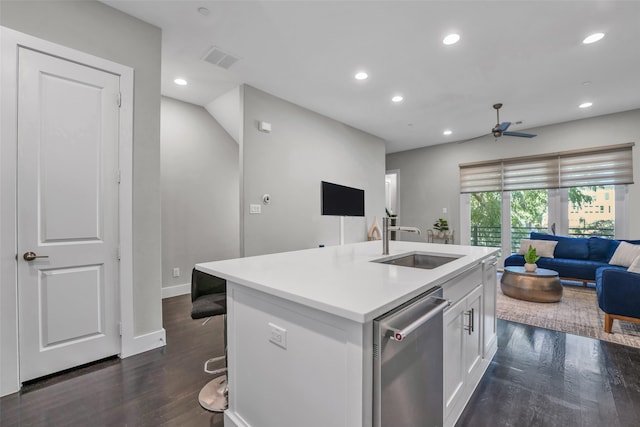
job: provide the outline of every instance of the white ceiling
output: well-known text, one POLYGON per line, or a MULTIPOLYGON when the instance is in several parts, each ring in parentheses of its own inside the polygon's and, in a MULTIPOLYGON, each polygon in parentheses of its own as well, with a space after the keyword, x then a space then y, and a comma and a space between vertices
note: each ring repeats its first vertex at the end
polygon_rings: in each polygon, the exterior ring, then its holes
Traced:
MULTIPOLYGON (((572 120, 640 108, 640 1, 328 1, 102 1, 109 5, 163 29, 162 66, 162 94, 203 106, 242 82, 385 139, 388 153, 486 135, 497 121, 492 105, 502 101, 501 121, 524 121, 508 130, 515 131, 572 120), (242 59, 225 70, 200 59, 214 45, 242 59), (605 32, 605 38, 596 44, 582 45, 582 39, 593 32, 605 32), (444 46, 441 40, 450 32, 458 32, 462 38, 456 45, 444 46), (371 76, 365 81, 356 81, 352 76, 361 69, 371 76), (185 88, 175 85, 172 80, 180 75, 190 82, 185 88), (399 92, 405 101, 394 105, 389 98, 399 92), (585 101, 593 102, 592 108, 580 109, 576 106, 585 101), (207 17, 197 12, 199 6, 210 9, 207 17), (442 136, 445 128, 453 130, 452 136, 442 136)), ((529 139, 509 137, 520 143, 532 143, 529 139)))

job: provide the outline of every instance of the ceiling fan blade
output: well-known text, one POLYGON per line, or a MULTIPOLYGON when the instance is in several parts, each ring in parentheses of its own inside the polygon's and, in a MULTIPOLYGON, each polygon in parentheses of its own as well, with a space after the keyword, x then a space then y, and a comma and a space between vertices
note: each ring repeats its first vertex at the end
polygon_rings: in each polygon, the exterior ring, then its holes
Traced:
POLYGON ((511 122, 502 122, 498 127, 501 132, 503 132, 507 130, 511 124, 511 122))
POLYGON ((532 138, 538 135, 532 134, 531 134, 519 132, 513 132, 507 131, 502 133, 504 134, 502 135, 508 136, 521 137, 528 138, 532 138))

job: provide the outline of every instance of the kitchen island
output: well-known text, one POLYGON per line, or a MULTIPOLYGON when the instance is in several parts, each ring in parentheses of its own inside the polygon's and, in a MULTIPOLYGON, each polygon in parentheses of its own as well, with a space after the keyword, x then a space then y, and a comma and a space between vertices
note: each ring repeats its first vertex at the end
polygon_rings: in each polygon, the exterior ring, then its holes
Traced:
POLYGON ((389 256, 381 256, 381 241, 361 243, 197 264, 197 270, 227 279, 229 408, 225 413, 225 426, 281 427, 314 426, 373 426, 373 343, 373 320, 436 286, 442 286, 444 298, 452 301, 444 316, 444 426, 453 425, 496 351, 495 324, 496 248, 391 241, 389 256), (456 257, 453 261, 429 270, 371 262, 414 251, 456 257))

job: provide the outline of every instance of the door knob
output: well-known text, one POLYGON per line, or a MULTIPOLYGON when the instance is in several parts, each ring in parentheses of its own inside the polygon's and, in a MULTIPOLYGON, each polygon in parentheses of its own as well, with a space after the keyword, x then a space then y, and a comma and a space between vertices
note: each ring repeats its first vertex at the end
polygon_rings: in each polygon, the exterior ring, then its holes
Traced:
POLYGON ((37 258, 48 258, 48 256, 37 256, 36 253, 29 251, 27 252, 25 252, 23 256, 24 260, 28 261, 32 261, 37 258))

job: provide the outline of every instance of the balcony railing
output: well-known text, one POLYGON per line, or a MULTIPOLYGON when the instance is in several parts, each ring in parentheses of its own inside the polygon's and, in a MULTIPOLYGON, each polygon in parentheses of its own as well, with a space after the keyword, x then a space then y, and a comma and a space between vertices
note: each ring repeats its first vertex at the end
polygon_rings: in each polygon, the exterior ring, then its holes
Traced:
MULTIPOLYGON (((501 227, 486 227, 474 225, 471 228, 471 246, 501 247, 501 227)), ((614 238, 614 228, 580 227, 573 227, 569 229, 569 236, 580 237, 586 237, 597 236, 607 238, 614 238)), ((547 227, 514 227, 511 231, 511 251, 515 253, 520 248, 520 239, 528 239, 532 231, 547 233, 547 227)))

